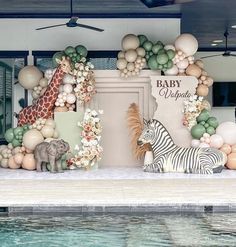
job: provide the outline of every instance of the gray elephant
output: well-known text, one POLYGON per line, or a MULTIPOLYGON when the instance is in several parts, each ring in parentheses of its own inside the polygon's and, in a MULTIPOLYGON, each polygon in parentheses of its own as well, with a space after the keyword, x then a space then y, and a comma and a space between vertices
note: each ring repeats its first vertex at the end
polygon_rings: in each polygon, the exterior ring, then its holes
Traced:
POLYGON ((37 145, 34 151, 34 155, 36 162, 36 168, 38 172, 47 171, 47 166, 46 168, 47 163, 49 163, 51 167, 51 172, 55 173, 56 172, 62 172, 62 169, 60 160, 63 155, 64 154, 69 151, 69 147, 70 148, 68 143, 61 139, 62 140, 53 140, 50 142, 43 142, 37 145))

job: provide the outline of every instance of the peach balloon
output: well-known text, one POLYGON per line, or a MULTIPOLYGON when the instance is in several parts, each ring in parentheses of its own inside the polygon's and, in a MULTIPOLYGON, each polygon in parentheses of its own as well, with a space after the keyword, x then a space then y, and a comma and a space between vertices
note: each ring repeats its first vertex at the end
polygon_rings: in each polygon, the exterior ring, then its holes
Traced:
POLYGON ((231 147, 231 151, 232 153, 236 153, 236 144, 232 146, 231 147))
POLYGON ((24 156, 22 153, 18 153, 13 156, 14 158, 15 163, 19 165, 21 165, 23 160, 24 156))
POLYGON ((21 165, 16 163, 13 156, 9 158, 8 163, 9 168, 13 169, 17 169, 21 167, 21 165))
POLYGON ((22 165, 22 169, 23 168, 27 170, 35 170, 36 168, 36 162, 34 158, 34 155, 32 154, 26 154, 23 159, 22 165))
POLYGON ((199 84, 196 90, 197 95, 200 96, 206 97, 208 95, 209 91, 208 87, 206 85, 200 84, 199 84))
POLYGON ((228 156, 228 158, 226 166, 230 169, 236 170, 236 153, 230 153, 228 156))
POLYGON ((231 153, 231 146, 228 144, 223 144, 223 145, 220 149, 221 151, 228 155, 229 154, 231 153))

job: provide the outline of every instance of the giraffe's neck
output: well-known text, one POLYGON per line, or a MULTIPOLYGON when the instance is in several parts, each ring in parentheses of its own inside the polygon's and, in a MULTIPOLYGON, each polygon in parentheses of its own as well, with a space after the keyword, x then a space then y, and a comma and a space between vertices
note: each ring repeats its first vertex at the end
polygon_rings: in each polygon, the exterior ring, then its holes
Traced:
POLYGON ((58 96, 59 90, 59 86, 61 85, 63 78, 65 74, 65 72, 59 67, 58 67, 52 78, 50 83, 47 88, 44 94, 40 97, 43 101, 45 104, 46 102, 51 105, 47 108, 51 108, 54 107, 55 102, 58 96), (51 98, 50 99, 50 100, 47 99, 51 98))

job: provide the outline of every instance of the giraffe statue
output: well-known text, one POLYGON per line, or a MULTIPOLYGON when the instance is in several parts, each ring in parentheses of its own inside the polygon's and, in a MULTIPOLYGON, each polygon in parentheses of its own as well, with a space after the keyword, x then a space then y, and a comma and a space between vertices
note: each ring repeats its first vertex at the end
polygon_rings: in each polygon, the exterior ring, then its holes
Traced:
POLYGON ((65 74, 67 73, 71 73, 71 68, 70 61, 64 57, 63 56, 62 60, 58 60, 56 61, 60 64, 57 69, 53 76, 53 77, 44 94, 38 98, 38 99, 34 105, 31 105, 23 109, 19 112, 18 119, 18 126, 21 126, 25 124, 32 124, 39 118, 43 118, 47 119, 49 118, 53 118, 53 113, 54 105, 58 96, 59 91, 59 87, 65 74))

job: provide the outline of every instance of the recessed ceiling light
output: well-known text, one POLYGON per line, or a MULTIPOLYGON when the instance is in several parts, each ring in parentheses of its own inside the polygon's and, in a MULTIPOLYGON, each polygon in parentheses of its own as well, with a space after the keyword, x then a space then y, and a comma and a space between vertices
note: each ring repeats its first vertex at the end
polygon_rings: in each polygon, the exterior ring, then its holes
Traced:
POLYGON ((219 44, 215 43, 212 43, 211 46, 217 46, 219 44))
POLYGON ((220 39, 218 40, 213 40, 214 43, 222 43, 224 41, 220 39))
POLYGON ((235 28, 236 28, 236 25, 233 25, 230 27, 235 28))

